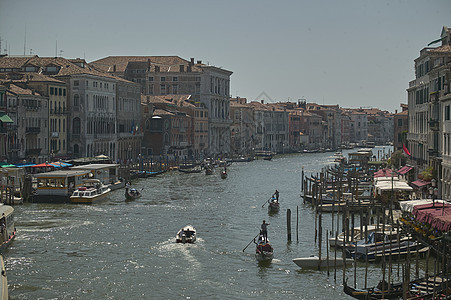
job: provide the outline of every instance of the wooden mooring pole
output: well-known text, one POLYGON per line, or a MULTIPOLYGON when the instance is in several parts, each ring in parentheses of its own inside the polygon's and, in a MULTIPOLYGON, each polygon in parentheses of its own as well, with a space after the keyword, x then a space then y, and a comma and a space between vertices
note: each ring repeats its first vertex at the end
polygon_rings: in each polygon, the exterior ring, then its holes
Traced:
POLYGON ((290 243, 291 241, 291 210, 289 209, 287 209, 287 239, 290 243))

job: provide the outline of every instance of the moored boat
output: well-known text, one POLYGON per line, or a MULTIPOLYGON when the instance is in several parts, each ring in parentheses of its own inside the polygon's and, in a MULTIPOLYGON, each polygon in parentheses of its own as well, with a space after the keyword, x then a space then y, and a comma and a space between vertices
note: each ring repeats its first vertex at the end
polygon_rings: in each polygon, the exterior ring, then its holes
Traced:
POLYGON ((344 292, 348 295, 356 299, 360 299, 364 300, 369 299, 400 299, 403 295, 403 290, 402 283, 392 284, 391 286, 386 282, 380 282, 377 287, 374 287, 365 289, 361 289, 353 288, 347 285, 345 280, 344 287, 344 292))
POLYGON ((328 257, 321 257, 321 259, 317 256, 309 256, 311 257, 294 258, 292 261, 297 265, 302 268, 326 268, 328 264, 332 269, 335 265, 338 267, 342 267, 346 262, 346 266, 351 266, 354 260, 352 259, 347 258, 343 259, 344 258, 337 258, 335 261, 335 257, 329 257, 329 259, 326 258, 328 257))
POLYGON ((142 195, 142 193, 136 189, 134 188, 132 188, 126 187, 125 192, 125 196, 127 201, 136 200, 134 199, 139 199, 142 195))
POLYGON ((81 187, 75 190, 70 198, 70 202, 72 203, 91 204, 105 199, 111 191, 109 187, 105 185, 98 179, 86 179, 81 187))
POLYGON ((5 269, 3 256, 0 255, 0 265, 1 269, 0 284, 0 300, 7 300, 9 299, 8 292, 8 286, 6 273, 6 269, 5 269))
POLYGON ((268 239, 263 236, 263 234, 259 234, 258 242, 253 241, 256 243, 256 257, 257 261, 261 262, 264 261, 271 261, 273 258, 273 251, 274 251, 272 246, 268 239))
POLYGON ((14 222, 14 209, 12 206, 0 204, 0 252, 2 251, 10 245, 11 241, 15 238, 16 234, 16 230, 14 222))
POLYGON ((176 237, 176 242, 179 243, 193 243, 196 241, 197 237, 197 232, 195 228, 191 225, 186 225, 177 232, 176 237))

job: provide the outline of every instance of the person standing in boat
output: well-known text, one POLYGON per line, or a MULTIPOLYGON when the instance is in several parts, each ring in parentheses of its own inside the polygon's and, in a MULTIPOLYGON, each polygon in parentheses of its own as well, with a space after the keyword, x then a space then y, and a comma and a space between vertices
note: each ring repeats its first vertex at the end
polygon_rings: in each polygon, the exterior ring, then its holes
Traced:
POLYGON ((260 234, 264 237, 265 241, 266 243, 267 241, 267 226, 271 224, 267 223, 266 222, 264 219, 263 222, 261 226, 261 229, 260 234))
POLYGON ((279 190, 278 192, 277 188, 274 194, 275 197, 278 203, 279 200, 279 190))

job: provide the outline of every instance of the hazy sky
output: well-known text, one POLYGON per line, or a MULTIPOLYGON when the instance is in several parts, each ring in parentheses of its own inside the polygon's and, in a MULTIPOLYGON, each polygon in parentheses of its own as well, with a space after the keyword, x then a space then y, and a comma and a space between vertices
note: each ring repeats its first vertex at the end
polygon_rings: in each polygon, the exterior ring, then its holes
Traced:
POLYGON ((428 43, 439 38, 443 26, 451 27, 451 0, 407 0, 403 1, 359 0, 269 1, 263 0, 191 1, 75 0, 0 0, 0 27, 1 53, 23 56, 25 40, 25 52, 44 56, 60 55, 67 58, 85 58, 88 62, 111 55, 176 55, 188 60, 193 58, 234 72, 231 78, 231 94, 253 100, 270 99, 260 95, 265 92, 273 101, 295 101, 302 98, 321 104, 338 104, 343 107, 376 107, 394 112, 401 103, 407 103, 406 89, 409 81, 414 79, 414 60, 428 43))

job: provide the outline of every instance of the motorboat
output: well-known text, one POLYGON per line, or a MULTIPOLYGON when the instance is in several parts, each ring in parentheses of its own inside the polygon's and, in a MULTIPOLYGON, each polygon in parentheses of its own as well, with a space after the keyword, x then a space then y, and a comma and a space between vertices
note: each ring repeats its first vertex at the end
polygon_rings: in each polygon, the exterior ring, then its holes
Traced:
POLYGON ((176 242, 179 243, 193 243, 196 241, 197 233, 196 229, 191 225, 186 225, 179 230, 176 235, 176 242))
POLYGON ((221 173, 221 177, 222 179, 226 179, 228 175, 226 170, 223 170, 221 173))
POLYGON ((83 181, 83 186, 77 188, 70 197, 70 202, 72 203, 91 204, 105 199, 111 191, 109 187, 105 185, 98 179, 87 179, 83 181))
POLYGON ((7 300, 9 299, 8 292, 8 287, 6 271, 5 267, 4 262, 3 256, 0 255, 0 265, 1 269, 0 284, 0 300, 7 300))
POLYGON ((272 246, 268 239, 262 234, 260 234, 258 240, 258 242, 256 242, 256 257, 257 261, 261 262, 264 261, 271 261, 273 258, 273 251, 274 251, 272 246))

